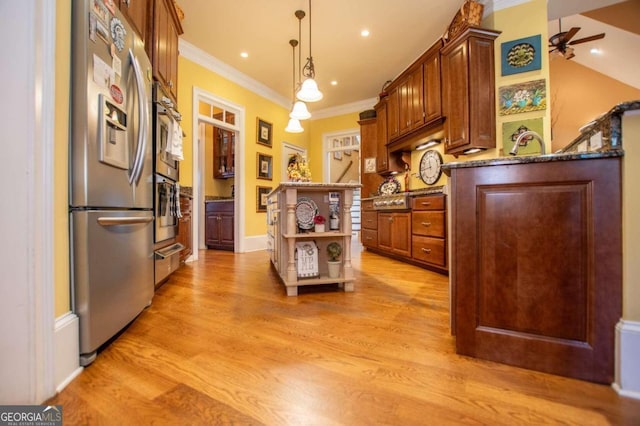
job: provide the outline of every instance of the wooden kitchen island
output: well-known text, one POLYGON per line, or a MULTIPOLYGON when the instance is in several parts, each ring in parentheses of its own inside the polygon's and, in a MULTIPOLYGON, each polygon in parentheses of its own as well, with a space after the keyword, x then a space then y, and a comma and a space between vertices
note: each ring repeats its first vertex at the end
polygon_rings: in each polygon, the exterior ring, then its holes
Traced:
POLYGON ((350 210, 352 206, 354 189, 359 188, 361 184, 329 184, 306 182, 283 182, 267 196, 268 247, 271 262, 285 285, 288 296, 297 296, 299 286, 337 283, 345 291, 354 291, 354 280, 351 259, 351 246, 352 226, 350 210), (297 243, 308 242, 317 246, 317 275, 304 277, 299 274, 296 249, 297 243), (328 277, 327 253, 326 248, 330 242, 337 242, 342 248, 339 277, 335 278, 328 277), (317 206, 317 214, 322 215, 326 220, 324 232, 316 232, 306 224, 304 216, 309 214, 309 206, 317 206), (330 230, 330 202, 337 201, 338 229, 330 230))

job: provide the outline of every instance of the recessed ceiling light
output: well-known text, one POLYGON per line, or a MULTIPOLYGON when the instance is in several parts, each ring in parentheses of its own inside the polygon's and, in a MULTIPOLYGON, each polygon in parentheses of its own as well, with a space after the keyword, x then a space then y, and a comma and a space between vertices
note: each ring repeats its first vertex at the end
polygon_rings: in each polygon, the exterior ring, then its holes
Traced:
POLYGON ((370 33, 368 29, 363 29, 361 32, 361 36, 363 37, 367 37, 371 34, 370 33))
POLYGON ((331 85, 335 86, 339 83, 335 80, 332 80, 330 83, 331 85))
POLYGON ((590 53, 595 55, 599 55, 603 52, 600 49, 596 48, 591 48, 590 51, 590 53))
POLYGON ((240 55, 243 58, 248 58, 249 54, 246 52, 241 52, 240 55))

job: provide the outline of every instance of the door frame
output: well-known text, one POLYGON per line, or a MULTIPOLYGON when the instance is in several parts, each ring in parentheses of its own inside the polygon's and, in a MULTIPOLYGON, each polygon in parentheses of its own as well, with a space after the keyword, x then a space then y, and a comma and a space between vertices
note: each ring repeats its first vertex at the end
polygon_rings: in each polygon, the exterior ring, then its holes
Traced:
POLYGON ((242 166, 245 162, 245 108, 242 106, 215 95, 194 85, 193 89, 192 120, 193 149, 192 168, 192 193, 194 205, 192 212, 192 240, 196 248, 191 256, 191 260, 198 260, 198 249, 206 249, 205 239, 204 170, 205 160, 204 156, 205 150, 204 141, 201 140, 199 126, 201 119, 198 112, 200 101, 222 105, 228 110, 235 113, 237 119, 236 124, 237 132, 234 163, 234 169, 239 172, 234 174, 234 205, 235 223, 234 230, 235 246, 234 251, 240 253, 245 251, 245 179, 242 166))

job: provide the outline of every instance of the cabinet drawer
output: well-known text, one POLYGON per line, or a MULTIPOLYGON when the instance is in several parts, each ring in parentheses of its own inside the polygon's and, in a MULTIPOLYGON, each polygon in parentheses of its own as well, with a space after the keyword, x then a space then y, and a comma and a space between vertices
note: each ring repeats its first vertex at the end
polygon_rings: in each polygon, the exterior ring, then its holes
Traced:
POLYGON ((445 238, 445 213, 441 211, 419 211, 412 213, 412 234, 417 235, 437 237, 445 238))
POLYGON ((414 259, 430 263, 441 266, 446 266, 445 242, 441 239, 414 235, 412 238, 412 251, 414 259))
POLYGON ((212 212, 234 212, 234 200, 226 200, 224 201, 211 201, 205 202, 206 210, 207 213, 212 212))
POLYGON ((361 210, 365 211, 368 210, 373 210, 374 208, 373 204, 373 200, 364 200, 362 201, 361 202, 361 210))
POLYGON ((428 196, 421 196, 413 197, 412 202, 412 210, 445 210, 445 195, 430 195, 428 196))
POLYGON ((377 217, 378 213, 377 212, 367 211, 363 211, 362 214, 362 220, 361 222, 362 228, 367 229, 377 230, 377 217))
POLYGON ((378 234, 376 230, 366 229, 362 229, 361 236, 362 234, 362 240, 361 242, 364 246, 369 247, 377 247, 378 245, 378 234))

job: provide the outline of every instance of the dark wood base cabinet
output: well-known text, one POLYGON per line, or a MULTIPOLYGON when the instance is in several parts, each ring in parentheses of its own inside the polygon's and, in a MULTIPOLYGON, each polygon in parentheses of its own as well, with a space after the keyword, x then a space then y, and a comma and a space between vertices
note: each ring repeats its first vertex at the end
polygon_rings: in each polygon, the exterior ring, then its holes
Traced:
POLYGON ((180 195, 180 208, 182 216, 179 220, 178 225, 178 234, 176 238, 176 242, 181 243, 184 247, 180 254, 180 262, 184 262, 193 252, 192 235, 192 200, 190 196, 180 195))
POLYGON ((208 248, 213 249, 234 251, 234 200, 226 200, 220 201, 206 202, 205 242, 208 248))
POLYGON ((452 225, 452 259, 451 266, 454 327, 457 353, 555 374, 601 383, 612 383, 614 376, 615 327, 622 313, 621 158, 599 158, 584 160, 555 161, 451 169, 452 225))

